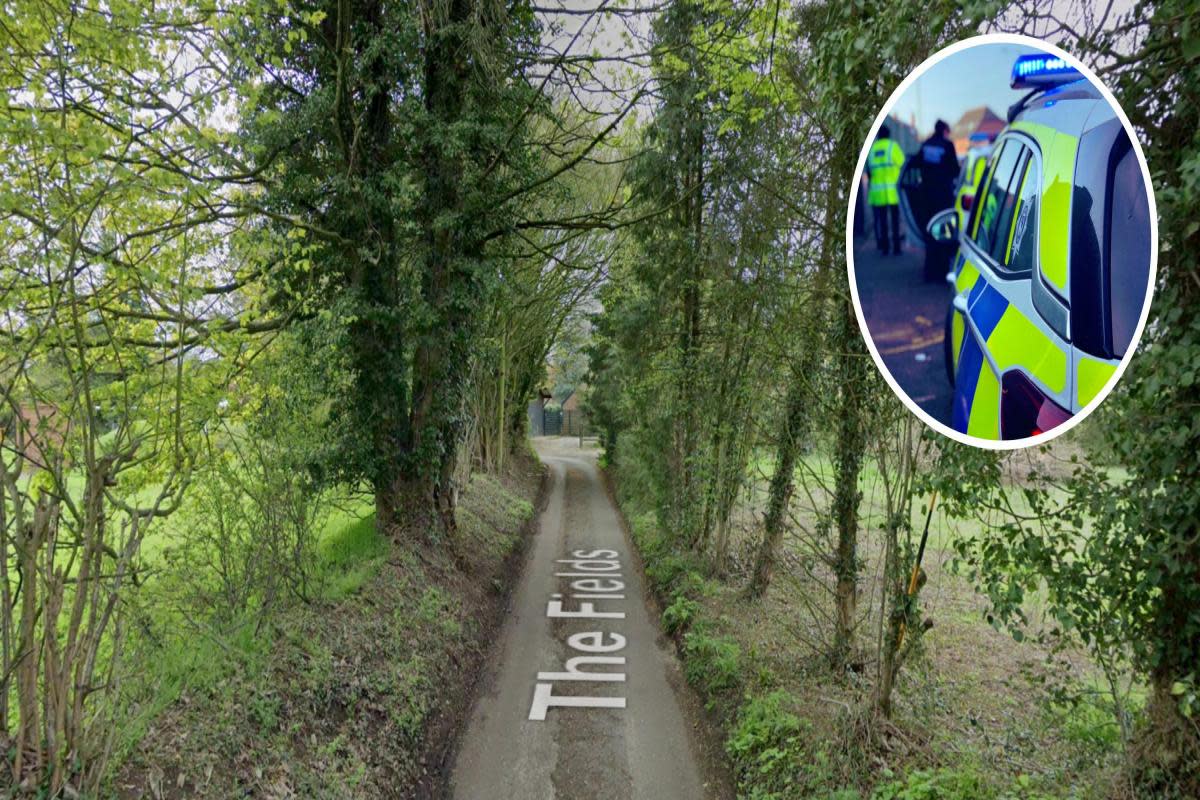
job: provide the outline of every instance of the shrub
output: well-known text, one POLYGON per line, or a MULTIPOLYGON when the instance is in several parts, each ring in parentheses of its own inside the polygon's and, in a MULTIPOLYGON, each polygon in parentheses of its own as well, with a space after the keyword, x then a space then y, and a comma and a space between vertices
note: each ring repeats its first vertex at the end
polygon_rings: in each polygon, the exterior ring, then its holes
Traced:
POLYGON ((1061 713, 1061 728, 1064 739, 1073 743, 1082 750, 1090 754, 1099 755, 1120 751, 1121 737, 1120 728, 1111 705, 1091 696, 1085 696, 1074 703, 1051 707, 1051 711, 1061 713))
POLYGON ((667 554, 654 554, 647 559, 646 574, 652 585, 657 591, 668 594, 673 592, 676 582, 689 571, 689 562, 687 558, 678 554, 669 553, 667 554))
POLYGON ((750 699, 742 710, 725 746, 735 771, 740 796, 762 800, 797 796, 801 788, 797 783, 804 760, 803 743, 810 726, 788 709, 795 705, 794 697, 782 690, 750 699))
POLYGON ((684 662, 685 674, 689 682, 710 695, 734 688, 739 683, 741 668, 741 650, 736 641, 729 637, 714 637, 701 630, 693 630, 684 637, 684 662))
POLYGON ((665 630, 670 636, 683 631, 690 626, 699 608, 699 604, 695 601, 690 599, 681 593, 677 593, 674 600, 664 611, 662 615, 662 623, 665 630))

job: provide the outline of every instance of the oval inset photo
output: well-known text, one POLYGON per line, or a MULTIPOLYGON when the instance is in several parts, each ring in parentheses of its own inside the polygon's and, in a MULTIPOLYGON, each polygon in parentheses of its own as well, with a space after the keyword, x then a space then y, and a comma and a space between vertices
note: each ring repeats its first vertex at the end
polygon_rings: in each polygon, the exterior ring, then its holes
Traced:
POLYGON ((859 323, 877 367, 907 406, 933 428, 957 440, 981 447, 1010 448, 1037 444, 1068 430, 1099 404, 1117 382, 1138 342, 1147 315, 1157 259, 1157 230, 1154 200, 1144 156, 1127 118, 1107 88, 1080 61, 1061 50, 1025 36, 986 35, 963 41, 934 54, 903 82, 879 113, 861 155, 847 222, 848 271, 859 323))

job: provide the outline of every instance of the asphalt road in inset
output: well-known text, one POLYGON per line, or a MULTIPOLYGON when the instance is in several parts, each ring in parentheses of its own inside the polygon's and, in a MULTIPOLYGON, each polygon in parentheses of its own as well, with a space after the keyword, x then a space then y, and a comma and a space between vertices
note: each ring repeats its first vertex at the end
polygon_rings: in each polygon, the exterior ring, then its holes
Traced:
POLYGON ((720 780, 710 779, 695 713, 674 654, 649 610, 639 569, 597 468, 595 448, 580 449, 575 438, 535 439, 535 447, 551 472, 549 494, 499 641, 494 648, 495 661, 468 723, 450 779, 456 800, 700 800, 725 797, 720 780), (551 706, 538 705, 538 686, 543 697, 553 697, 551 706), (554 613, 589 615, 576 617, 551 615, 554 602, 562 604, 554 613))
POLYGON ((854 243, 854 268, 860 303, 873 341, 890 373, 913 401, 933 417, 949 425, 952 419, 953 388, 948 380, 944 350, 945 323, 951 297, 950 286, 943 280, 925 283, 922 276, 924 252, 920 246, 906 243, 900 256, 883 256, 878 251, 872 238, 857 236, 854 243))

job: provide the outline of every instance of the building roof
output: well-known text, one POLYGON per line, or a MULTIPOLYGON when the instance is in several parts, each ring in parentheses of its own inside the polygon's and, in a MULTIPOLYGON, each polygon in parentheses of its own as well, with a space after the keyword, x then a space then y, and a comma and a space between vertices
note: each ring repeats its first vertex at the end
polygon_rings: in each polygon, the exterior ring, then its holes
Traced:
POLYGON ((986 106, 978 106, 967 111, 951 126, 950 137, 954 143, 959 154, 965 153, 969 147, 972 134, 981 133, 986 134, 989 140, 994 140, 1006 125, 1006 121, 986 106))
POLYGON ((987 106, 979 106, 965 112, 951 128, 951 138, 966 138, 976 131, 989 127, 994 127, 997 123, 1001 129, 1005 124, 1004 120, 1000 117, 987 106))
POLYGON ((574 411, 578 410, 581 402, 581 391, 585 390, 586 386, 582 384, 575 388, 568 397, 564 399, 561 406, 563 411, 574 411))

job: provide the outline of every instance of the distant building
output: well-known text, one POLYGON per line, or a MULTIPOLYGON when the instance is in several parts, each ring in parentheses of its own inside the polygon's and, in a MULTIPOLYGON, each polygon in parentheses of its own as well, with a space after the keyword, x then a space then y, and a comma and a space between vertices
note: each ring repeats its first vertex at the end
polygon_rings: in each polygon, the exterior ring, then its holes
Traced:
POLYGON ((951 128, 950 136, 960 157, 965 155, 971 144, 971 135, 980 134, 986 136, 989 142, 993 142, 1006 125, 1005 121, 986 106, 980 106, 966 111, 951 128))
POLYGON ((0 447, 14 452, 22 458, 19 470, 46 468, 47 458, 51 458, 63 448, 71 426, 69 418, 54 405, 47 403, 36 403, 17 406, 15 414, 7 414, 0 418, 0 447))

